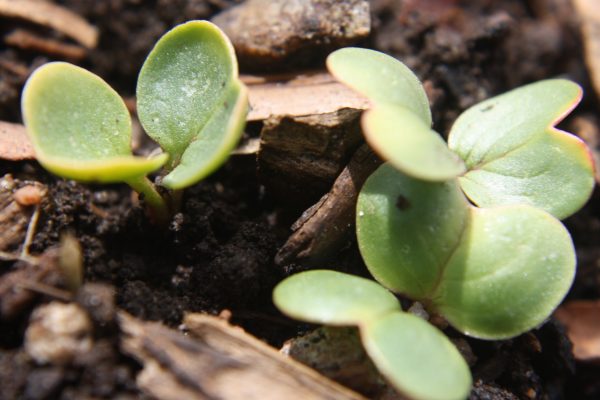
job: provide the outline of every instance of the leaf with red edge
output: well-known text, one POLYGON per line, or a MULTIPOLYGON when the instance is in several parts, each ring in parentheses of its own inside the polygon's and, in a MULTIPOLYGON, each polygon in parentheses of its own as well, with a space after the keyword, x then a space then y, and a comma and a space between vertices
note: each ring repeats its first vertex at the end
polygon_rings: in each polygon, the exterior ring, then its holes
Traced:
POLYGON ((591 154, 585 144, 578 138, 555 127, 580 101, 582 94, 581 88, 571 81, 559 79, 541 81, 521 87, 473 106, 462 114, 453 126, 449 138, 449 147, 465 161, 468 171, 460 179, 460 183, 467 196, 476 204, 482 207, 515 204, 528 204, 542 209, 561 219, 568 217, 582 207, 590 197, 594 183, 594 166, 591 154))

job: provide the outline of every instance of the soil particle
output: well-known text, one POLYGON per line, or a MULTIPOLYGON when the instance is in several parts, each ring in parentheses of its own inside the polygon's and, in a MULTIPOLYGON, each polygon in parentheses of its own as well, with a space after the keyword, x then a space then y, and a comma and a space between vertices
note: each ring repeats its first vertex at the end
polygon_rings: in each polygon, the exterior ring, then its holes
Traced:
POLYGON ((53 302, 39 307, 32 314, 30 323, 25 333, 25 351, 39 364, 50 364, 61 365, 70 363, 76 357, 90 351, 92 344, 92 325, 86 313, 75 304, 65 304, 57 302, 53 302))
POLYGON ((473 386, 472 392, 469 397, 469 400, 517 400, 520 398, 513 394, 495 385, 485 384, 481 381, 476 381, 473 386))

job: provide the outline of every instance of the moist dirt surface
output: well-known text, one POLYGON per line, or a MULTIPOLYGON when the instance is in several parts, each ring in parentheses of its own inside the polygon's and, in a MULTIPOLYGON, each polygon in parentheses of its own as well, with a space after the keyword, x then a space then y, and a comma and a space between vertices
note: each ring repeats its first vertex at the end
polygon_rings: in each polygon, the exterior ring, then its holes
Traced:
MULTIPOLYGON (((85 283, 75 301, 90 314, 94 328, 93 350, 65 365, 38 365, 24 351, 24 335, 33 308, 54 298, 51 294, 39 294, 9 318, 0 319, 0 399, 147 398, 136 386, 135 377, 141 365, 121 352, 114 313, 118 307, 141 319, 158 321, 177 328, 185 312, 232 313, 232 322, 274 346, 311 328, 283 317, 271 303, 272 288, 287 275, 307 268, 299 264, 275 265, 274 256, 290 234, 289 225, 300 215, 285 208, 295 203, 272 195, 260 180, 255 155, 235 155, 214 175, 184 192, 181 209, 166 227, 155 226, 144 213, 143 204, 125 185, 84 185, 50 176, 34 161, 0 162, 0 171, 22 181, 34 180, 47 185, 48 191, 40 207, 40 215, 30 252, 39 255, 57 246, 62 234, 69 233, 79 241, 83 250, 85 283)), ((483 99, 525 83, 561 75, 581 83, 588 94, 575 115, 596 113, 597 105, 584 64, 577 20, 568 1, 530 1, 371 0, 372 33, 357 45, 374 48, 400 58, 422 78, 431 101, 436 129, 446 133, 459 112, 483 99)), ((467 338, 449 328, 445 330, 467 356, 475 378, 471 399, 595 399, 600 397, 600 368, 575 361, 563 327, 553 319, 538 329, 508 341, 490 342, 467 338)), ((243 1, 168 0, 142 1, 128 0, 92 1, 61 0, 57 2, 85 18, 100 30, 99 46, 77 62, 108 80, 125 98, 134 96, 137 73, 153 43, 171 26, 192 19, 206 19, 243 1)), ((594 299, 600 298, 600 274, 597 267, 600 222, 597 192, 583 211, 566 221, 578 251, 579 271, 569 298, 594 299)), ((57 57, 34 50, 0 46, 0 120, 20 122, 19 99, 23 84, 32 68, 57 57)), ((355 245, 342 250, 330 267, 367 275, 355 245)), ((22 27, 53 38, 58 35, 23 20, 0 17, 0 34, 22 27)), ((25 268, 22 262, 0 261, 0 281, 19 268, 25 268)), ((301 62, 315 69, 324 67, 321 51, 301 62)), ((269 65, 269 72, 294 70, 294 65, 269 65)), ((250 126, 246 135, 255 135, 256 126, 250 126)))

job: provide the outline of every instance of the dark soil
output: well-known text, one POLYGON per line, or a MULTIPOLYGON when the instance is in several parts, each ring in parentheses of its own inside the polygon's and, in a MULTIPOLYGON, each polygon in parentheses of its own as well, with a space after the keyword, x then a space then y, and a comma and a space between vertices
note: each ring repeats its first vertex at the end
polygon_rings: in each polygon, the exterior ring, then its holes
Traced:
MULTIPOLYGON (((37 255, 56 245, 64 231, 75 235, 84 249, 85 282, 103 282, 114 294, 117 306, 142 319, 157 320, 176 328, 185 312, 202 311, 216 314, 231 309, 234 322, 277 347, 304 327, 280 315, 271 304, 271 289, 286 275, 304 268, 298 265, 274 266, 274 255, 290 234, 285 201, 273 199, 261 184, 254 156, 234 156, 216 175, 186 191, 181 210, 166 228, 153 226, 127 186, 87 186, 49 176, 36 162, 0 163, 0 171, 22 179, 35 179, 49 186, 31 251, 37 255)), ((534 80, 563 75, 582 84, 590 94, 577 25, 567 1, 518 0, 463 2, 448 0, 372 0, 373 33, 366 45, 401 58, 424 80, 432 101, 436 128, 445 133, 456 116, 467 107, 494 94, 534 80)), ((563 329, 553 320, 537 330, 509 341, 489 342, 467 339, 465 345, 473 351, 473 372, 476 382, 471 399, 594 399, 600 397, 599 368, 575 363, 563 329)), ((119 352, 117 330, 111 317, 100 317, 80 295, 79 302, 95 316, 96 345, 87 358, 66 367, 36 366, 25 354, 21 343, 32 306, 16 318, 0 322, 0 399, 144 398, 135 385, 135 374, 140 366, 119 352)), ((240 1, 216 0, 139 1, 135 0, 88 1, 66 0, 57 1, 83 16, 102 30, 100 45, 80 64, 103 76, 124 96, 133 96, 137 73, 152 44, 171 26, 190 19, 205 19, 240 1)), ((597 193, 584 210, 567 222, 578 250, 580 271, 570 296, 574 298, 600 298, 600 281, 597 267, 600 220, 597 193)), ((18 122, 20 89, 26 77, 0 67, 0 119, 18 122)), ((0 59, 31 69, 48 60, 48 56, 7 48, 0 48, 0 59)), ((365 275, 365 270, 354 247, 339 254, 340 267, 365 275)), ((578 113, 597 109, 594 96, 587 95, 578 113)), ((25 22, 2 20, 1 35, 25 22)), ((6 274, 20 266, 2 261, 0 274, 6 274)), ((104 293, 100 298, 110 303, 112 296, 104 293)), ((448 329, 450 337, 465 338, 448 329)), ((36 305, 49 298, 39 297, 36 305)), ((105 315, 114 315, 112 307, 105 315)))

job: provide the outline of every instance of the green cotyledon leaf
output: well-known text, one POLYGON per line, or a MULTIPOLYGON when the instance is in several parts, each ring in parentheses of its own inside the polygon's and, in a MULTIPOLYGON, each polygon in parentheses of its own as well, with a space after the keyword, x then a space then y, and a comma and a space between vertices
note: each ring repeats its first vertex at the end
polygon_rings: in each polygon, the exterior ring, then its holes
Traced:
POLYGON ((431 129, 431 113, 427 96, 420 82, 413 72, 401 62, 385 54, 372 50, 357 48, 344 48, 334 52, 327 58, 327 65, 331 73, 340 81, 368 98, 373 107, 362 115, 362 125, 364 136, 371 147, 387 161, 408 175, 431 181, 442 181, 460 176, 466 171, 463 160, 449 149, 442 137, 431 129))
POLYGON ((408 175, 421 179, 431 181, 443 181, 455 178, 467 171, 462 159, 448 148, 447 144, 439 134, 431 129, 414 113, 406 108, 390 104, 376 104, 372 109, 365 111, 362 117, 362 126, 365 137, 371 148, 396 168, 408 175))
POLYGON ((451 324, 470 336, 494 340, 514 337, 537 326, 546 320, 568 292, 574 278, 576 262, 574 249, 569 233, 557 219, 545 211, 526 205, 511 205, 488 208, 471 207, 471 216, 468 227, 462 236, 460 244, 447 262, 436 289, 431 295, 432 307, 446 318, 451 324))
POLYGON ((580 209, 590 196, 594 185, 593 173, 594 167, 591 155, 585 144, 579 138, 553 127, 559 122, 577 105, 581 98, 582 92, 579 86, 567 80, 553 79, 538 82, 521 87, 473 106, 458 118, 449 135, 449 147, 465 161, 468 171, 460 179, 460 183, 467 196, 476 204, 483 207, 512 204, 529 204, 549 212, 558 218, 563 219, 580 209))
POLYGON ((358 197, 356 217, 356 230, 360 252, 370 271, 376 279, 391 290, 415 299, 426 298, 433 288, 444 264, 458 243, 467 223, 469 211, 468 202, 455 179, 445 182, 427 182, 409 177, 396 170, 392 165, 386 163, 381 166, 367 179, 358 197))
POLYGON ((463 400, 467 398, 471 388, 472 380, 469 368, 463 357, 452 343, 443 333, 426 321, 412 314, 397 312, 393 312, 373 320, 361 327, 360 331, 365 350, 379 370, 395 388, 410 399, 421 400, 463 400))
POLYGON ((162 185, 172 189, 180 189, 193 184, 210 174, 224 162, 242 134, 247 110, 247 90, 238 78, 237 63, 232 45, 224 33, 208 21, 191 21, 178 26, 165 34, 157 43, 146 60, 139 75, 137 87, 138 114, 144 129, 170 156, 168 167, 171 171, 162 179, 162 185))
POLYGON ((37 159, 48 170, 63 177, 88 182, 119 182, 138 179, 148 173, 161 167, 167 159, 166 154, 149 159, 133 156, 131 150, 131 121, 127 108, 118 94, 106 83, 96 75, 72 64, 61 62, 54 62, 43 65, 34 72, 28 80, 23 91, 22 102, 23 119, 35 149, 37 159))
POLYGON ((400 106, 409 110, 419 117, 427 127, 431 126, 432 120, 428 98, 419 80, 411 70, 401 62, 392 57, 380 52, 368 49, 350 47, 335 51, 327 57, 327 66, 332 75, 338 80, 368 98, 374 105, 383 104, 390 104, 400 106))
POLYGON ((382 314, 400 310, 400 304, 394 295, 374 281, 330 270, 314 270, 299 273, 287 278, 277 285, 273 293, 273 299, 276 306, 283 312, 291 317, 315 323, 321 323, 331 325, 359 325, 382 314))
POLYGON ((545 211, 526 205, 513 205, 480 209, 469 204, 455 180, 442 183, 425 182, 406 176, 384 163, 366 182, 359 196, 357 206, 357 237, 360 251, 369 270, 377 280, 390 290, 404 294, 425 304, 430 311, 440 313, 455 327, 466 334, 480 338, 495 339, 512 337, 533 328, 545 320, 566 294, 571 284, 575 269, 574 249, 568 232, 557 219, 545 211))

